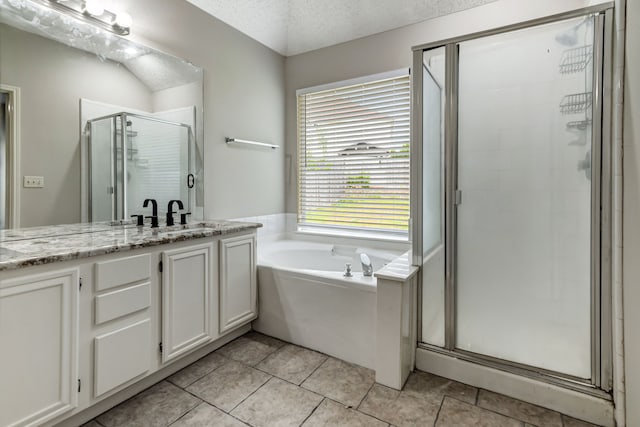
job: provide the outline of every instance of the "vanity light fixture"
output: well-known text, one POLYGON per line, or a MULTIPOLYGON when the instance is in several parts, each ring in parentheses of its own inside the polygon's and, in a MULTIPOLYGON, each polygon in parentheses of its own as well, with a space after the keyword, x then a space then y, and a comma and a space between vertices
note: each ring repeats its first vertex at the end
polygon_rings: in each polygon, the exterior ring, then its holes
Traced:
POLYGON ((122 11, 116 12, 105 9, 103 0, 41 0, 41 2, 59 11, 63 12, 83 21, 91 23, 116 34, 121 35, 129 35, 132 23, 132 17, 127 13, 122 11))

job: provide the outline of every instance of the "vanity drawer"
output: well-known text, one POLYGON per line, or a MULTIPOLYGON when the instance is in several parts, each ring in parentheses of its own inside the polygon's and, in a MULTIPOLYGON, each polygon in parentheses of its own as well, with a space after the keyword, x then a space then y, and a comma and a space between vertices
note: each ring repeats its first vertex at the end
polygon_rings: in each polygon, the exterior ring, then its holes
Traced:
POLYGON ((151 286, 149 282, 105 293, 95 297, 95 323, 96 325, 148 308, 151 302, 151 286))
POLYGON ((94 394, 96 398, 118 387, 149 371, 151 367, 150 345, 151 341, 151 323, 148 318, 139 322, 95 338, 94 367, 94 394))
POLYGON ((110 261, 99 262, 95 264, 95 291, 101 291, 124 285, 149 279, 150 275, 150 254, 133 256, 110 261))

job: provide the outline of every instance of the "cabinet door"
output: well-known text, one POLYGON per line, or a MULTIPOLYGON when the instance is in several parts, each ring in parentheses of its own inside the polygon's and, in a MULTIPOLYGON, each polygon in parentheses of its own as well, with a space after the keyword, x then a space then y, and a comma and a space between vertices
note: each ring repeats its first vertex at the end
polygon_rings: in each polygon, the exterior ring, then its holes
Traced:
POLYGON ((164 252, 162 256, 163 260, 162 289, 162 361, 166 362, 174 359, 211 340, 210 315, 210 293, 212 289, 212 281, 211 268, 213 244, 209 243, 164 252))
POLYGON ((108 333, 96 337, 94 341, 94 396, 98 397, 148 372, 151 368, 150 363, 151 359, 149 354, 152 347, 150 342, 151 332, 151 319, 145 319, 108 333))
POLYGON ((69 269, 50 273, 0 281, 0 426, 39 425, 77 406, 77 387, 78 269, 69 269))
POLYGON ((256 290, 256 236, 253 234, 248 236, 233 237, 220 240, 220 333, 226 332, 239 326, 257 317, 256 290))

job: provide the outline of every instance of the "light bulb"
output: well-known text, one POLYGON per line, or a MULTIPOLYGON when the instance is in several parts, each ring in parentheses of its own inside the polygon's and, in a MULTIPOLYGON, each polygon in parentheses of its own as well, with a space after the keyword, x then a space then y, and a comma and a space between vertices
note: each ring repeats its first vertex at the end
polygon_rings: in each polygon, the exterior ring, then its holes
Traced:
POLYGON ((117 12, 114 24, 122 28, 130 28, 132 24, 132 16, 125 12, 117 12))
POLYGON ((101 3, 100 0, 86 0, 84 5, 85 11, 89 14, 93 16, 99 16, 103 14, 104 12, 104 7, 101 3))

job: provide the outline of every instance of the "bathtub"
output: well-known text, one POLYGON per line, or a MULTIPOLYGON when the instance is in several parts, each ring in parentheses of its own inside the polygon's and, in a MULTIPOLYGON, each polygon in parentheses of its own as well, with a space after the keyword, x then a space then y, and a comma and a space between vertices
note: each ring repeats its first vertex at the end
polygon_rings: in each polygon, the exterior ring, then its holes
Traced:
POLYGON ((359 254, 366 253, 370 258, 375 271, 402 254, 402 250, 387 250, 328 244, 295 240, 279 240, 260 245, 258 252, 258 286, 259 318, 253 323, 254 330, 375 370, 376 338, 376 277, 363 277, 359 254), (353 276, 348 278, 343 276, 346 263, 351 263, 353 276))

